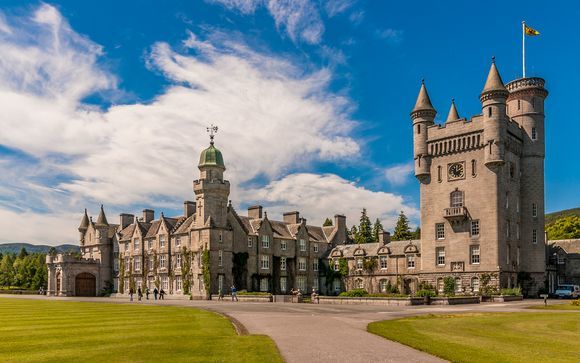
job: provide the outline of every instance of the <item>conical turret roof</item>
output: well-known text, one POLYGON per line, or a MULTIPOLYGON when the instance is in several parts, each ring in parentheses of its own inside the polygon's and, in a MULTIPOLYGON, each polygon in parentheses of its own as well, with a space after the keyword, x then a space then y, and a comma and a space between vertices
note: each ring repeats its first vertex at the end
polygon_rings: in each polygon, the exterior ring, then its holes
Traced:
POLYGON ((84 214, 81 221, 81 222, 78 228, 79 231, 85 231, 88 229, 89 221, 89 220, 86 208, 84 211, 84 214))
POLYGON ((452 103, 447 117, 446 122, 454 121, 459 119, 460 118, 457 110, 455 104, 454 99, 452 99, 452 103))
POLYGON ((412 112, 428 110, 431 110, 435 111, 435 110, 432 104, 425 85, 424 81, 422 81, 422 83, 416 103, 412 111, 412 112))
POLYGON ((482 91, 482 95, 484 93, 495 91, 507 91, 502 80, 498 70, 495 64, 495 58, 492 58, 492 63, 488 75, 486 82, 482 91))
POLYGON ((103 205, 101 205, 101 209, 95 225, 98 227, 103 226, 107 226, 109 225, 106 218, 103 207, 103 205))

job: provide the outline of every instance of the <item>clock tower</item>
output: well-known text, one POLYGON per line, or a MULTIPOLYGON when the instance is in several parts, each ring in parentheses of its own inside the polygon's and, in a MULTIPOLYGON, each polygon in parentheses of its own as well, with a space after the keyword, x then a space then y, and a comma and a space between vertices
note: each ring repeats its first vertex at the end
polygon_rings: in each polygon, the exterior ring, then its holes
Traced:
POLYGON ((421 211, 421 271, 418 278, 442 289, 443 278, 450 276, 455 279, 458 292, 478 292, 486 282, 498 289, 519 286, 531 295, 543 286, 545 267, 543 162, 544 158, 544 103, 547 93, 542 78, 522 78, 504 85, 494 59, 480 97, 482 113, 468 119, 460 117, 454 100, 444 123, 434 124, 435 112, 423 83, 415 107, 412 112, 415 158, 415 174, 420 183, 421 211))

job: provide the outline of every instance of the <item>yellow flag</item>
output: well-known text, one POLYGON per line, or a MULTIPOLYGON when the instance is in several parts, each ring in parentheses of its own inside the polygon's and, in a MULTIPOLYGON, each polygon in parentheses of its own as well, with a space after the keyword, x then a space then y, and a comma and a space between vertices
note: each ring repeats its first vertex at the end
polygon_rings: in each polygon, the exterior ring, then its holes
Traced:
POLYGON ((535 36, 540 35, 540 32, 532 28, 527 25, 524 26, 525 33, 526 35, 531 36, 535 36))

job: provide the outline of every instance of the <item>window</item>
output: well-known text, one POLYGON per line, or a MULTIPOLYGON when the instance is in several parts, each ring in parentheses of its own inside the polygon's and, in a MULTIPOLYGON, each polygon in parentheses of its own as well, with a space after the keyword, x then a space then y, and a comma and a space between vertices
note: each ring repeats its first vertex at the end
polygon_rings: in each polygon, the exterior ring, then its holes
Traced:
POLYGON ((415 263, 414 256, 407 256, 407 266, 410 270, 411 269, 415 268, 415 263))
POLYGON ((535 141, 536 139, 537 141, 537 132, 535 127, 532 127, 531 132, 531 139, 535 141))
POLYGON ((509 266, 510 262, 510 258, 511 250, 510 245, 507 245, 506 262, 509 266))
POLYGON ((480 246, 478 245, 474 245, 470 246, 470 263, 473 264, 479 264, 480 262, 480 246))
POLYGON ((149 256, 149 266, 148 266, 150 271, 154 269, 154 258, 153 256, 149 256))
POLYGON ((517 109, 520 110, 521 108, 521 102, 519 99, 517 102, 517 109))
POLYGON ((287 290, 287 278, 285 277, 281 277, 280 280, 280 289, 282 293, 285 293, 287 290))
POLYGON ((439 166, 437 167, 438 173, 438 182, 442 182, 442 170, 441 166, 439 166))
POLYGON ((318 259, 314 259, 313 262, 313 271, 318 271, 319 269, 319 261, 318 259))
POLYGON ((476 164, 476 160, 472 160, 471 163, 472 172, 472 176, 475 177, 477 175, 476 164))
POLYGON ((137 238, 136 237, 133 241, 134 246, 132 247, 134 247, 134 251, 139 251, 139 239, 137 238))
POLYGON ((285 251, 286 249, 287 251, 287 241, 283 240, 281 242, 281 250, 285 251))
POLYGON ((153 240, 148 240, 148 249, 151 250, 153 249, 153 240))
POLYGON ((357 279, 355 283, 355 288, 360 289, 364 289, 364 281, 361 279, 357 279))
POLYGON ((124 246, 124 250, 127 251, 129 251, 129 242, 125 242, 124 246))
POLYGON ((520 261, 520 247, 517 247, 516 252, 516 263, 519 267, 520 261))
POLYGON ((334 259, 334 271, 339 271, 339 261, 338 259, 334 259))
POLYGON ((175 244, 177 247, 181 246, 181 239, 180 237, 176 237, 175 240, 175 244))
POLYGON ((488 116, 491 117, 492 115, 492 107, 488 107, 488 116))
POLYGON ((160 255, 159 260, 159 267, 162 268, 166 268, 166 257, 168 256, 164 255, 160 255))
POLYGON ((116 259, 114 261, 114 269, 115 271, 119 271, 119 261, 120 260, 116 259))
POLYGON ((313 281, 313 288, 316 292, 317 291, 319 290, 319 282, 318 278, 315 277, 313 281))
POLYGON ((261 269, 269 269, 270 265, 269 267, 270 263, 269 256, 265 255, 262 255, 261 258, 261 269))
POLYGON ((298 259, 298 270, 301 271, 306 271, 307 266, 306 259, 307 258, 301 257, 299 258, 298 259))
POLYGON ((252 237, 248 237, 248 247, 251 248, 253 244, 253 240, 252 237))
POLYGON ((160 248, 164 248, 165 246, 165 237, 166 236, 163 235, 159 236, 159 238, 160 248))
POLYGON ((218 291, 223 293, 225 289, 224 288, 224 275, 220 274, 219 276, 218 274, 218 291))
POLYGON ((140 271, 141 269, 141 257, 135 257, 134 260, 134 270, 136 271, 140 271))
POLYGON ((519 241, 520 237, 520 227, 519 223, 516 223, 516 239, 518 239, 519 241))
POLYGON ((437 280, 437 291, 440 293, 442 293, 445 286, 445 284, 443 282, 443 277, 439 277, 437 280))
POLYGON ((286 269, 286 264, 287 262, 286 257, 281 257, 280 262, 280 269, 281 271, 285 271, 286 269))
POLYGON ((169 288, 169 283, 168 278, 169 277, 165 276, 163 277, 162 278, 162 287, 164 290, 168 290, 169 288))
POLYGON ((471 287, 473 292, 479 292, 480 286, 479 278, 477 277, 473 277, 471 280, 471 287))
POLYGON ((510 221, 508 221, 510 220, 506 221, 506 237, 509 238, 510 236, 510 221))
POLYGON ((563 254, 558 254, 557 257, 557 264, 561 265, 564 264, 565 264, 565 258, 563 254))
POLYGON ((455 292, 457 293, 461 293, 463 289, 462 288, 462 281, 460 277, 456 277, 455 280, 456 289, 455 292))
POLYGON ((420 124, 418 124, 417 127, 417 134, 420 134, 421 130, 420 128, 420 124))
POLYGON ((437 247, 436 250, 436 263, 438 266, 442 266, 445 265, 445 249, 442 247, 437 247))
POLYGON ((509 166, 510 178, 512 179, 516 177, 516 169, 515 164, 510 161, 508 165, 509 166))
POLYGON ((304 239, 300 239, 299 241, 299 245, 300 251, 306 251, 306 241, 304 239))
POLYGON ((260 281, 260 291, 263 292, 267 292, 268 290, 268 279, 266 278, 262 278, 260 281))
POLYGON ((313 243, 313 250, 315 253, 319 252, 319 248, 318 243, 313 243))
POLYGON ((182 290, 182 277, 180 276, 176 276, 175 279, 175 284, 177 292, 182 290))
POLYGON ((129 257, 125 257, 124 262, 124 266, 126 271, 129 271, 130 267, 130 263, 129 265, 130 260, 129 257))
POLYGON ((175 257, 176 257, 176 266, 177 268, 181 268, 182 260, 182 256, 179 252, 175 257))
POLYGON ((262 235, 262 248, 269 248, 270 246, 270 240, 268 235, 264 235, 263 237, 262 235))
POLYGON ((532 242, 533 244, 537 244, 537 231, 538 230, 534 229, 532 231, 532 242))
POLYGON ((464 202, 463 201, 463 192, 458 190, 456 190, 452 192, 450 196, 450 203, 451 207, 462 207, 464 202))
POLYGON ((356 269, 358 270, 362 270, 363 268, 363 259, 361 258, 357 258, 356 263, 356 269))
POLYGON ((297 287, 302 291, 306 291, 306 278, 303 276, 298 276, 297 279, 297 287))
POLYGON ((437 223, 436 226, 436 237, 439 241, 440 240, 445 238, 445 232, 444 223, 437 223))
POLYGON ((223 252, 224 251, 220 250, 218 252, 218 266, 223 266, 223 252))
POLYGON ((387 269, 388 265, 388 256, 380 256, 379 260, 380 264, 380 269, 387 269))
POLYGON ((519 204, 519 200, 516 200, 516 212, 519 213, 520 211, 519 204))
POLYGON ((223 234, 221 230, 219 233, 219 243, 222 243, 223 241, 223 234))
POLYGON ((471 236, 479 236, 480 232, 480 229, 479 220, 472 220, 471 223, 471 236))
POLYGON ((537 203, 532 203, 532 217, 537 217, 538 212, 537 203))
POLYGON ((381 279, 379 283, 379 288, 381 293, 387 293, 388 287, 389 285, 388 280, 384 279, 381 279))
POLYGON ((334 279, 333 284, 333 288, 335 293, 338 294, 341 290, 341 283, 340 279, 334 279))

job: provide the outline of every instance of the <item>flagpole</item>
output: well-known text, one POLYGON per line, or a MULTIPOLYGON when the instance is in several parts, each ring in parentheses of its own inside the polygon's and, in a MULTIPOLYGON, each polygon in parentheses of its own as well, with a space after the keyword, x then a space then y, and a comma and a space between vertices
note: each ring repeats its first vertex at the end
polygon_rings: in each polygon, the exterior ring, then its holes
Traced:
POLYGON ((521 78, 525 78, 526 77, 525 62, 525 21, 522 21, 522 69, 523 77, 521 78))

